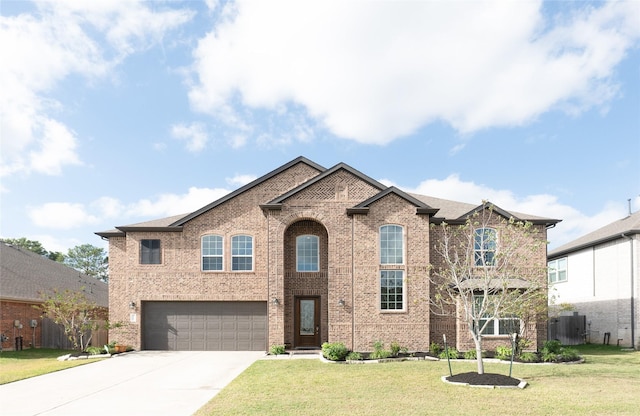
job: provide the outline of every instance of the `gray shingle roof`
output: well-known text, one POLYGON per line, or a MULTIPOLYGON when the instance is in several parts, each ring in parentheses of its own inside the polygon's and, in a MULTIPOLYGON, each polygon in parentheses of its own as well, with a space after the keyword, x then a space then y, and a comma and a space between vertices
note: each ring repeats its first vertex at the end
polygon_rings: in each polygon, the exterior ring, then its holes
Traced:
POLYGON ((563 245, 549 252, 547 257, 550 259, 564 255, 569 253, 617 239, 622 238, 622 234, 628 235, 640 233, 640 210, 622 219, 613 222, 605 226, 563 245))
MULTIPOLYGON (((394 187, 389 188, 367 176, 346 164, 340 163, 329 169, 325 169, 321 166, 303 157, 299 157, 210 204, 192 213, 125 226, 120 226, 113 230, 98 232, 96 234, 103 237, 125 236, 127 231, 181 231, 184 224, 190 220, 205 212, 267 180, 279 173, 299 163, 305 163, 319 171, 317 176, 271 201, 264 201, 263 208, 277 208, 285 199, 331 174, 341 169, 348 171, 380 190, 382 195, 387 191, 394 191, 409 199, 414 198, 418 201, 412 201, 422 210, 441 219, 450 220, 463 220, 465 215, 483 206, 483 202, 477 205, 454 201, 422 195, 407 193, 394 187)), ((519 219, 547 225, 555 224, 561 220, 545 218, 506 210, 496 207, 498 212, 504 215, 511 215, 519 219)), ((354 207, 356 211, 361 204, 354 207)))
POLYGON ((35 301, 41 300, 41 293, 51 293, 53 289, 78 291, 84 289, 87 298, 100 306, 108 307, 108 285, 92 277, 83 274, 71 268, 30 251, 0 242, 0 297, 4 300, 35 301))

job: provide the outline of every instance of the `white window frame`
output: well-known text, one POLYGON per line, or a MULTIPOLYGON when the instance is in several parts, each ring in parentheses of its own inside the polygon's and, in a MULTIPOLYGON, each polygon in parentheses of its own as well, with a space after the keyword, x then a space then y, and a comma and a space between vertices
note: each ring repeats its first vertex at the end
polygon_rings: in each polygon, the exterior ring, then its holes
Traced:
MULTIPOLYGON (((385 224, 379 227, 379 260, 381 265, 404 265, 406 256, 405 241, 405 229, 403 226, 396 224, 385 224), (399 229, 400 235, 400 240, 401 246, 399 249, 401 250, 400 254, 401 260, 400 262, 390 261, 390 257, 397 258, 397 252, 398 248, 394 247, 395 252, 395 256, 390 256, 389 253, 390 250, 389 247, 383 249, 383 237, 391 234, 383 232, 384 229, 393 227, 395 229, 399 229)), ((387 242, 390 240, 386 240, 387 242)))
POLYGON ((201 237, 201 270, 205 272, 215 272, 224 271, 224 238, 222 235, 214 234, 206 234, 201 237), (209 237, 214 237, 219 239, 220 248, 219 246, 220 254, 205 254, 205 239, 209 237), (204 269, 204 258, 220 258, 220 269, 204 269))
POLYGON ((548 262, 548 282, 553 284, 567 282, 568 280, 568 257, 562 257, 548 262), (560 278, 561 273, 564 272, 564 277, 560 278), (560 263, 564 263, 564 267, 560 267, 560 263))
MULTIPOLYGON (((385 270, 380 270, 379 279, 379 292, 378 305, 380 312, 387 313, 406 312, 407 298, 407 291, 406 284, 405 271, 401 269, 387 269, 385 270), (402 291, 401 295, 402 297, 402 304, 401 308, 385 309, 383 307, 383 302, 389 304, 389 299, 383 301, 383 296, 385 296, 383 292, 383 279, 386 279, 390 277, 383 277, 385 273, 390 273, 399 274, 402 281, 402 285, 395 287, 400 287, 402 291)), ((397 300, 392 302, 397 303, 397 300)), ((388 292, 386 296, 389 296, 388 292)), ((397 279, 397 276, 394 277, 397 279)))
MULTIPOLYGON (((480 335, 487 337, 498 336, 503 337, 510 336, 514 331, 509 332, 505 333, 500 333, 500 329, 507 321, 511 321, 518 320, 518 328, 517 332, 519 333, 523 326, 523 321, 516 316, 508 316, 510 317, 496 318, 482 318, 479 323, 481 329, 484 325, 484 321, 493 321, 493 333, 480 332, 482 333, 480 335)), ((485 295, 474 295, 474 305, 479 301, 481 302, 485 295)))
POLYGON ((231 237, 231 270, 235 272, 249 272, 253 271, 255 266, 254 261, 254 249, 255 251, 254 242, 254 237, 250 235, 246 234, 238 234, 231 237), (243 237, 247 237, 251 243, 251 254, 235 254, 236 248, 234 244, 237 239, 243 237), (239 269, 235 268, 234 260, 243 258, 247 258, 251 259, 251 269, 239 269))
POLYGON ((474 229, 473 245, 474 243, 474 256, 473 260, 476 267, 494 267, 498 243, 498 233, 497 229, 490 227, 482 227, 474 229), (485 240, 485 236, 488 230, 493 233, 493 240, 485 240), (489 262, 486 257, 487 253, 493 253, 492 260, 489 262), (479 249, 477 237, 481 235, 482 236, 480 243, 481 247, 479 249), (487 243, 494 246, 491 248, 487 248, 487 243))
POLYGON ((305 234, 296 237, 296 271, 304 273, 305 272, 318 272, 320 267, 320 252, 319 254, 320 239, 318 235, 305 234), (305 251, 302 256, 300 252, 301 248, 300 244, 306 243, 306 238, 315 242, 315 253, 312 252, 312 249, 308 249, 306 246, 304 247, 305 251), (315 268, 309 269, 301 269, 301 260, 305 260, 304 265, 310 264, 315 266, 315 268), (310 259, 313 260, 315 257, 315 263, 306 261, 310 259))

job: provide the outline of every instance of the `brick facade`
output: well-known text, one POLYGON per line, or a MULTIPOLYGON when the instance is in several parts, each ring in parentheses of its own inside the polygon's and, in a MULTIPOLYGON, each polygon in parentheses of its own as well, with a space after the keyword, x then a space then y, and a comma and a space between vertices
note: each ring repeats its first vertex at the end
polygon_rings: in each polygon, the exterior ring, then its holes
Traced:
POLYGON ((40 348, 42 337, 41 312, 33 306, 39 306, 39 303, 2 300, 0 303, 0 331, 6 338, 2 343, 2 350, 14 350, 16 344, 15 337, 22 337, 22 344, 23 348, 40 348), (36 327, 32 328, 30 325, 32 320, 36 320, 36 327))
MULTIPOLYGON (((295 300, 297 296, 317 296, 320 302, 320 342, 344 342, 351 350, 370 351, 375 341, 396 342, 410 350, 427 350, 430 342, 444 333, 455 343, 460 331, 454 317, 439 317, 431 314, 428 300, 431 292, 429 277, 433 254, 431 247, 435 237, 430 225, 433 208, 398 190, 392 190, 345 165, 325 170, 302 157, 184 219, 169 224, 122 227, 118 231, 98 233, 110 239, 110 312, 112 321, 128 322, 122 327, 112 330, 109 339, 142 348, 143 331, 140 306, 146 301, 259 301, 268 303, 268 346, 287 344, 295 348, 295 300), (403 296, 405 308, 401 311, 384 311, 380 309, 380 269, 401 270, 404 274, 403 296), (399 225, 403 229, 404 257, 403 265, 380 265, 380 227, 384 225, 399 225), (296 272, 296 236, 309 234, 319 236, 319 272, 296 272), (209 234, 222 235, 224 246, 224 271, 201 271, 201 237, 209 234), (231 237, 241 234, 253 236, 253 271, 231 272, 231 237), (139 264, 141 239, 160 239, 162 262, 156 266, 139 264), (128 305, 135 303, 135 310, 128 305)), ((545 265, 544 248, 539 263, 545 265)))

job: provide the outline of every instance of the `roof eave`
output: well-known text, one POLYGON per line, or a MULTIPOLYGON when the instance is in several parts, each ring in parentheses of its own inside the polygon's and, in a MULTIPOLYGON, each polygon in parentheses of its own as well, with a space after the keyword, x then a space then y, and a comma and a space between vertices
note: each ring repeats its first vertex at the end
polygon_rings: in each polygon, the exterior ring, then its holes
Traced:
POLYGON ((125 234, 131 232, 182 232, 184 227, 180 226, 167 226, 161 227, 157 226, 153 227, 133 226, 123 226, 115 228, 122 231, 125 234))
POLYGON ((640 234, 640 229, 633 229, 621 233, 612 235, 605 237, 564 249, 561 249, 557 251, 552 251, 548 254, 547 259, 552 260, 566 255, 575 252, 613 241, 619 239, 624 238, 624 236, 629 236, 637 234, 640 234))

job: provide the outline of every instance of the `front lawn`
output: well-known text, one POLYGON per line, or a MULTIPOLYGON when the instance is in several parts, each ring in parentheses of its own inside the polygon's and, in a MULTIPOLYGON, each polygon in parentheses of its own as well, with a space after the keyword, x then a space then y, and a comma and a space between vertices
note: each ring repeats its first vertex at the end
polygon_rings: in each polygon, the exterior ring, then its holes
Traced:
MULTIPOLYGON (((326 415, 335 414, 358 415, 496 414, 541 415, 593 414, 636 415, 638 411, 638 392, 640 388, 640 352, 624 352, 619 348, 591 345, 577 347, 586 360, 585 364, 514 364, 512 376, 525 379, 529 384, 525 389, 495 389, 473 388, 450 385, 441 382, 440 377, 449 373, 447 362, 418 361, 378 364, 328 364, 315 360, 262 360, 255 363, 201 409, 195 415, 326 415)), ((474 362, 452 361, 453 374, 477 370, 474 362)), ((484 371, 509 375, 509 364, 486 363, 484 371)))
POLYGON ((96 359, 90 359, 67 361, 57 361, 57 357, 74 352, 76 351, 72 351, 53 349, 27 349, 20 351, 0 351, 0 384, 5 384, 11 382, 28 378, 85 364, 96 361, 96 359))

